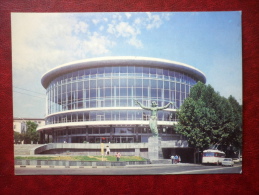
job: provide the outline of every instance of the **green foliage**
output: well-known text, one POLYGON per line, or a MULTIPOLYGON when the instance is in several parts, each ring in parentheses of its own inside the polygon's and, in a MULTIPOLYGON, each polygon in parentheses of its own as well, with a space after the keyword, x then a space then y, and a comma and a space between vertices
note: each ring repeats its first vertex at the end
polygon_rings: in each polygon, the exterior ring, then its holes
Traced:
POLYGON ((218 143, 222 145, 232 145, 238 148, 241 148, 242 138, 242 111, 241 107, 235 99, 231 96, 227 99, 219 95, 210 85, 207 86, 199 81, 196 85, 191 88, 190 95, 184 102, 181 107, 181 109, 177 112, 179 123, 175 127, 176 131, 181 134, 187 137, 190 146, 203 149, 207 148, 211 145, 218 143))
POLYGON ((27 121, 26 124, 26 131, 24 135, 23 134, 24 138, 23 136, 24 142, 26 144, 30 144, 31 142, 36 143, 38 140, 39 142, 39 135, 37 131, 36 133, 37 125, 36 123, 31 121, 27 121))
POLYGON ((18 132, 14 131, 14 143, 16 144, 21 143, 21 142, 23 139, 22 135, 18 132))

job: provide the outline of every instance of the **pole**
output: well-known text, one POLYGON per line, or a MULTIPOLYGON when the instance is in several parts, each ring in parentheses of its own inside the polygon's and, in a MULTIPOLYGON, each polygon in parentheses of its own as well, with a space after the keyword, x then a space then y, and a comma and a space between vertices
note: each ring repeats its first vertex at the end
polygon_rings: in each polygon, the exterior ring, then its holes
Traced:
POLYGON ((103 162, 104 149, 104 145, 105 144, 101 143, 101 150, 102 160, 103 162))

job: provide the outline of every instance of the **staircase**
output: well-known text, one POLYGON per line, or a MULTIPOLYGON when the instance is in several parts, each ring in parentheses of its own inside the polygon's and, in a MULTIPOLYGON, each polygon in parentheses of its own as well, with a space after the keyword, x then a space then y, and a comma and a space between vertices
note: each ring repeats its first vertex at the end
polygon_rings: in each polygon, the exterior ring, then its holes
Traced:
POLYGON ((38 144, 20 144, 18 145, 14 145, 14 155, 30 155, 30 151, 31 149, 42 145, 38 144))

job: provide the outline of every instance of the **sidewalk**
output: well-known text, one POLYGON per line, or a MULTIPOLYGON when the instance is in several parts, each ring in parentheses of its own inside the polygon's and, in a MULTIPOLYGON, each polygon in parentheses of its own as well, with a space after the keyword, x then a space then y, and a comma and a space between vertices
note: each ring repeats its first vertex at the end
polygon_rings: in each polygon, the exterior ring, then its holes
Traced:
POLYGON ((201 166, 201 164, 187 163, 178 163, 176 164, 154 164, 138 165, 127 165, 125 166, 129 168, 132 167, 136 168, 141 167, 153 167, 164 166, 162 167, 169 166, 188 166, 192 165, 193 166, 201 166))

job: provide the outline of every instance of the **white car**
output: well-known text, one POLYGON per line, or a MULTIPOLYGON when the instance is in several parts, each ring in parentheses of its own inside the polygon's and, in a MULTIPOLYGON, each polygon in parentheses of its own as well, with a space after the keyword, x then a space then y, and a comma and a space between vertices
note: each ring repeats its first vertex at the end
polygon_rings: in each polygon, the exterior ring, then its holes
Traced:
POLYGON ((233 158, 233 162, 235 163, 239 163, 240 161, 240 159, 238 158, 233 158))
POLYGON ((222 166, 233 166, 234 164, 234 160, 233 162, 232 158, 224 158, 222 162, 222 166))

